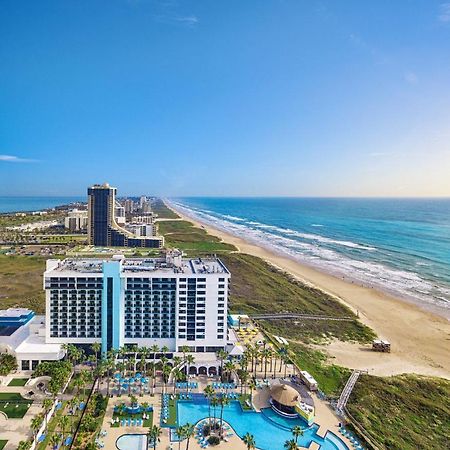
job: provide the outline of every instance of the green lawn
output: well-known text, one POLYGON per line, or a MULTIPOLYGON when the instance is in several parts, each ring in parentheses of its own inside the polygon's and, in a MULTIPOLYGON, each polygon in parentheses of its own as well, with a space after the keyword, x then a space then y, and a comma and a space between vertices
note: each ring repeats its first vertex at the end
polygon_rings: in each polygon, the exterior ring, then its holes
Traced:
MULTIPOLYGON (((115 420, 118 416, 119 419, 138 419, 142 418, 142 414, 125 414, 127 413, 122 414, 115 413, 114 412, 113 417, 115 420)), ((146 412, 146 414, 150 416, 149 418, 144 420, 143 422, 143 426, 146 427, 151 427, 153 424, 153 412, 154 411, 146 412)), ((110 426, 114 427, 118 427, 121 425, 118 423, 115 424, 110 426)))
POLYGON ((8 386, 18 387, 25 386, 26 382, 30 379, 28 378, 14 378, 9 382, 8 386))
POLYGON ((10 419, 19 418, 23 418, 33 401, 27 400, 23 398, 20 394, 16 393, 0 393, 0 411, 4 412, 10 419))
POLYGON ((246 401, 250 401, 250 394, 242 394, 238 396, 239 401, 243 410, 245 411, 249 411, 252 410, 252 407, 249 407, 246 401))
POLYGON ((347 408, 359 423, 363 425, 370 436, 379 447, 391 450, 414 450, 418 449, 441 450, 448 448, 450 440, 450 381, 445 379, 419 376, 415 375, 404 375, 389 377, 377 377, 364 375, 358 380, 347 404, 347 408))
POLYGON ((2 450, 6 445, 8 441, 6 440, 0 440, 0 450, 2 450))
POLYGON ((164 427, 176 427, 177 423, 177 414, 176 399, 169 398, 169 402, 168 407, 169 413, 166 424, 162 422, 162 416, 161 419, 161 426, 164 427))

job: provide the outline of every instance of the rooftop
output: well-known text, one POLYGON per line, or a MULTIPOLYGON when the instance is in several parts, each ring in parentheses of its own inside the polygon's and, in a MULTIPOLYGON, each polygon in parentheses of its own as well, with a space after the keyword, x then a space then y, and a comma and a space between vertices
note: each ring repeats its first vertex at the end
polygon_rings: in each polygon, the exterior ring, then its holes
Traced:
POLYGON ((218 258, 214 257, 191 259, 185 259, 171 260, 168 258, 126 258, 121 255, 116 255, 111 258, 101 258, 90 259, 70 258, 62 260, 49 260, 50 264, 47 267, 47 275, 60 272, 89 273, 102 273, 102 266, 104 262, 116 262, 122 266, 122 273, 128 274, 131 273, 135 274, 144 273, 156 273, 160 272, 163 275, 183 273, 188 275, 199 274, 230 274, 225 266, 218 258))

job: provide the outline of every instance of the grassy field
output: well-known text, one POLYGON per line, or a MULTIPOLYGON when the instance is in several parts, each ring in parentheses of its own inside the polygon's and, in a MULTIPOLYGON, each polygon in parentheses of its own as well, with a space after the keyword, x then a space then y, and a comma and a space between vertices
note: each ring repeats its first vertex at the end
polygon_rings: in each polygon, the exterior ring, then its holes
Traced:
POLYGON ((179 217, 179 216, 172 211, 172 210, 167 207, 161 199, 157 199, 151 204, 152 211, 158 215, 158 218, 169 219, 175 219, 179 217))
POLYGON ((43 290, 43 283, 42 279, 45 268, 45 259, 40 257, 16 256, 10 256, 0 255, 0 300, 3 308, 18 306, 29 308, 38 313, 43 313, 45 306, 45 298, 43 290))
POLYGON ((218 238, 209 234, 204 230, 198 227, 194 227, 192 223, 185 221, 174 220, 159 222, 159 233, 165 237, 167 247, 175 247, 182 250, 187 254, 194 256, 200 253, 218 253, 238 250, 232 245, 224 243, 218 238))
POLYGON ((379 446, 391 450, 442 449, 449 448, 450 436, 450 381, 438 378, 432 378, 413 375, 403 375, 392 377, 385 377, 363 376, 357 383, 352 393, 347 406, 349 411, 358 422, 363 425, 366 430, 379 446))
POLYGON ((0 440, 0 450, 2 450, 6 445, 8 441, 6 440, 0 440))
POLYGON ((24 399, 19 393, 0 393, 0 410, 7 415, 9 419, 23 418, 28 410, 29 406, 34 402, 29 400, 24 399))
POLYGON ((20 386, 25 386, 26 382, 30 379, 28 378, 14 378, 9 382, 8 386, 12 386, 15 387, 20 386))

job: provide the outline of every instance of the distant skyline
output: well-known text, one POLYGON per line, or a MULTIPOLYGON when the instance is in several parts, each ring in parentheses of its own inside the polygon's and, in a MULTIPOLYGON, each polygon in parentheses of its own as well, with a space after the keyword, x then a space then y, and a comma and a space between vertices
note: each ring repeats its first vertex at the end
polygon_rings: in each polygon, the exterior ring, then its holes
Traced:
POLYGON ((88 185, 107 182, 118 188, 119 196, 147 194, 171 197, 194 196, 238 196, 413 197, 450 196, 450 1, 370 1, 220 0, 214 1, 141 0, 15 1, 0 2, 0 196, 84 196, 88 185))

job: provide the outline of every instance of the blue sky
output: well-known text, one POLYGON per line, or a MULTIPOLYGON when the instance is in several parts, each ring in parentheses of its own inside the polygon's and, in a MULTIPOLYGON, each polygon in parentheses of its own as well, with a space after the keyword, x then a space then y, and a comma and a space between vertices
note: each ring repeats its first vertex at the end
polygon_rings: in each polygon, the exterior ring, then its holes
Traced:
POLYGON ((0 195, 84 195, 87 185, 106 181, 118 187, 119 194, 202 195, 390 196, 450 196, 450 2, 426 0, 404 1, 195 0, 73 0, 35 1, 5 0, 0 2, 0 195))

